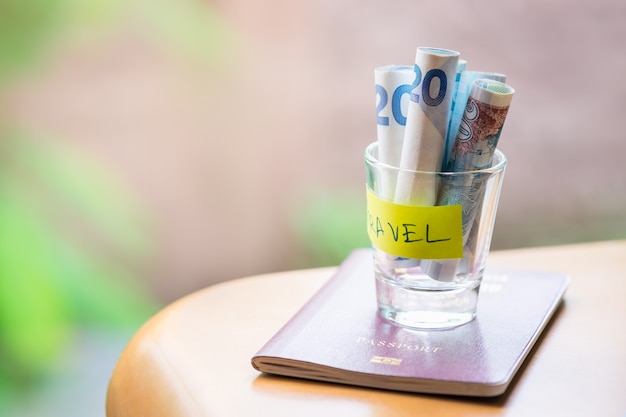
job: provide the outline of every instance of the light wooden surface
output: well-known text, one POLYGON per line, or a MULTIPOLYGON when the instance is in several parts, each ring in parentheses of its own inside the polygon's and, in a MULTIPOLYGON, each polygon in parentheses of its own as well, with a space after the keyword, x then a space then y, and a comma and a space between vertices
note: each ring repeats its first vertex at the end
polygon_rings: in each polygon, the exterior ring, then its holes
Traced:
POLYGON ((547 329, 506 394, 494 399, 475 399, 411 394, 359 388, 261 375, 250 366, 250 358, 332 274, 333 268, 286 272, 234 280, 198 291, 170 305, 148 321, 133 338, 121 356, 111 379, 107 396, 107 417, 206 416, 412 416, 608 416, 623 417, 626 413, 626 240, 573 245, 494 252, 489 257, 489 267, 555 271, 569 274, 572 280, 565 297, 565 303, 547 329))

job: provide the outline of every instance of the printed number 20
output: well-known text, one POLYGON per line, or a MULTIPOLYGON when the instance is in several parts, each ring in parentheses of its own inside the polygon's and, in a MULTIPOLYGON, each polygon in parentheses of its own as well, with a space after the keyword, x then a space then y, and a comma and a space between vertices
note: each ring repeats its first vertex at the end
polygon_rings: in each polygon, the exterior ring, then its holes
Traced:
MULTIPOLYGON (((405 84, 397 87, 392 94, 391 107, 393 117, 396 123, 403 126, 406 126, 406 116, 402 114, 401 102, 404 94, 410 94, 411 90, 411 85, 405 84)), ((389 117, 381 116, 380 113, 384 110, 388 103, 388 94, 384 87, 376 83, 376 93, 379 98, 376 109, 377 111, 377 125, 389 126, 389 117)))
POLYGON ((420 96, 415 91, 421 82, 422 85, 422 98, 425 104, 432 107, 437 106, 442 103, 446 95, 447 89, 447 76, 443 70, 438 68, 434 68, 428 71, 425 75, 422 83, 422 72, 418 65, 414 65, 415 78, 411 87, 411 100, 419 103, 420 96), (433 97, 431 93, 431 84, 434 78, 439 78, 439 88, 436 95, 433 97))
MULTIPOLYGON (((443 70, 436 68, 429 70, 422 80, 422 72, 418 65, 414 65, 415 78, 412 85, 405 84, 397 87, 393 92, 391 102, 393 119, 400 125, 406 126, 406 116, 402 114, 401 101, 404 94, 409 94, 412 101, 419 102, 420 95, 414 92, 417 87, 421 84, 421 97, 426 105, 431 106, 436 106, 442 103, 446 95, 447 89, 447 76, 443 70), (434 97, 431 93, 431 84, 434 78, 439 78, 439 89, 434 97)), ((380 113, 384 110, 388 103, 388 93, 383 86, 376 84, 376 93, 379 98, 377 106, 377 125, 389 126, 389 117, 381 116, 380 113)))

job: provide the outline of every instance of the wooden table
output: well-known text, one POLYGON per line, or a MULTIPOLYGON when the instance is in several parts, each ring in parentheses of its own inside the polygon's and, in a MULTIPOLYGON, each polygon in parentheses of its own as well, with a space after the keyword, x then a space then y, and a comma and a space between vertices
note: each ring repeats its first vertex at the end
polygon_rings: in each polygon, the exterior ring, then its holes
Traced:
POLYGON ((334 267, 270 274, 230 281, 193 293, 168 306, 146 323, 132 339, 120 358, 110 382, 107 398, 107 417, 180 416, 381 416, 579 416, 625 417, 626 412, 626 240, 493 252, 489 259, 489 267, 543 270, 568 273, 572 278, 564 303, 506 393, 498 398, 480 399, 412 394, 360 388, 262 375, 251 367, 250 358, 308 299, 333 273, 334 267))

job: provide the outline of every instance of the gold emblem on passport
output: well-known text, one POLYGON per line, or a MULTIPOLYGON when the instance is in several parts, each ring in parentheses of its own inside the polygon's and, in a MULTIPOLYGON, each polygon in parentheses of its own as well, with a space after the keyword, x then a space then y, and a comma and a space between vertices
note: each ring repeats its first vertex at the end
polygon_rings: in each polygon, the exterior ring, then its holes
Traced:
POLYGON ((372 363, 377 363, 391 365, 400 365, 402 361, 402 359, 401 358, 397 358, 378 356, 373 356, 370 361, 372 363))

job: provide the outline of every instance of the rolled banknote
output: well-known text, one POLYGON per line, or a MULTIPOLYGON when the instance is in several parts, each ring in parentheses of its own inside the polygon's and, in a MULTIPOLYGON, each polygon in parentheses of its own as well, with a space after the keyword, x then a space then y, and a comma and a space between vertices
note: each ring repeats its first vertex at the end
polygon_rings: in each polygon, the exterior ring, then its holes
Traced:
POLYGON ((448 161, 449 161, 459 128, 473 84, 476 79, 490 79, 505 83, 506 81, 506 75, 501 73, 491 72, 469 71, 459 68, 461 72, 457 72, 457 82, 451 108, 451 113, 444 154, 442 170, 446 170, 448 161))
MULTIPOLYGON (((457 100, 459 87, 462 75, 466 72, 467 64, 467 60, 459 59, 455 78, 454 91, 452 99, 448 129, 446 139, 444 146, 444 151, 443 162, 444 168, 449 156, 450 150, 455 138, 456 133, 453 134, 451 130, 452 122, 455 112, 459 113, 458 107, 464 107, 465 103, 460 104, 462 100, 457 100)), ((462 110, 461 112, 461 118, 462 116, 462 110)))
POLYGON ((468 62, 467 60, 459 58, 457 66, 457 68, 455 80, 455 95, 458 87, 458 83, 460 82, 461 73, 462 75, 466 70, 468 62))
MULTIPOLYGON (((466 72, 467 64, 467 60, 463 59, 459 59, 458 61, 456 73, 455 77, 454 90, 451 106, 451 116, 454 111, 455 105, 455 99, 457 95, 459 86, 461 80, 462 74, 466 72)), ((450 136, 450 132, 448 129, 447 135, 450 136)))
POLYGON ((473 82, 470 95, 466 105, 464 115, 459 126, 457 136, 446 169, 450 171, 464 171, 482 169, 490 167, 492 162, 495 151, 514 92, 513 88, 505 83, 490 79, 478 79, 473 82))
MULTIPOLYGON (((496 148, 514 92, 513 88, 505 83, 488 79, 478 79, 473 82, 466 108, 447 167, 448 171, 476 171, 491 167, 496 148)), ((479 221, 486 178, 476 173, 465 178, 455 177, 442 184, 437 201, 437 205, 462 204, 462 218, 464 253, 463 268, 470 268, 466 271, 458 271, 460 259, 422 261, 421 266, 424 272, 432 278, 441 281, 453 281, 456 273, 470 272, 475 243, 471 240, 477 235, 471 230, 479 221)))
MULTIPOLYGON (((400 166, 400 159, 405 128, 409 97, 411 86, 415 77, 414 67, 402 65, 389 65, 375 68, 375 82, 377 101, 376 105, 377 115, 377 139, 379 143, 378 150, 378 158, 382 163, 396 167, 400 166)), ((381 174, 379 192, 379 197, 392 202, 395 194, 396 181, 395 172, 391 170, 383 170, 381 174)))
MULTIPOLYGON (((421 47, 417 48, 414 68, 415 72, 407 113, 407 117, 400 161, 400 169, 438 172, 441 168, 450 114, 450 110, 454 88, 454 82, 458 65, 459 53, 451 50, 421 47)), ((394 199, 394 203, 410 205, 434 205, 436 201, 436 177, 418 183, 410 172, 399 171, 394 199)))

